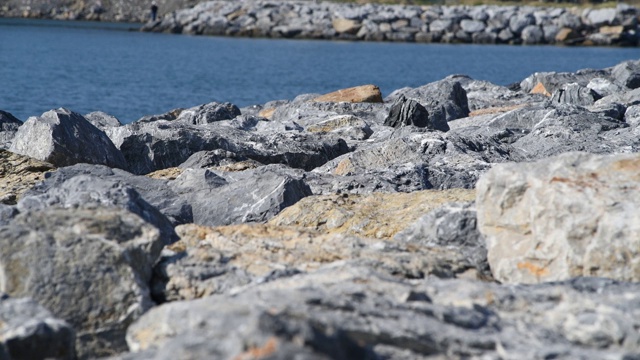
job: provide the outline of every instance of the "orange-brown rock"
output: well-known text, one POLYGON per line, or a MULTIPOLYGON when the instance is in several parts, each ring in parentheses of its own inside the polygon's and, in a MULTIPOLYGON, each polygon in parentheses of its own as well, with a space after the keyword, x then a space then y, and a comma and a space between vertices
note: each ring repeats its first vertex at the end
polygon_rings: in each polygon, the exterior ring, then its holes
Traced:
POLYGON ((44 173, 56 169, 52 164, 25 156, 16 154, 0 148, 0 203, 11 205, 16 203, 22 194, 40 181, 44 180, 44 173))
POLYGON ((602 34, 611 35, 619 35, 623 33, 624 32, 624 28, 621 24, 617 26, 603 26, 599 28, 599 32, 602 34))
POLYGON ((276 109, 277 108, 264 108, 266 109, 262 109, 258 114, 258 116, 268 119, 271 119, 276 109))
POLYGON ((551 94, 541 82, 538 82, 536 86, 529 92, 532 94, 542 94, 549 97, 551 96, 551 94))
POLYGON ((335 31, 339 33, 343 33, 354 34, 358 32, 361 26, 360 22, 354 20, 341 18, 337 18, 332 20, 332 24, 335 31))
POLYGON ((558 42, 562 43, 576 38, 579 35, 573 29, 564 27, 566 28, 564 28, 560 29, 556 35, 555 39, 557 43, 558 42))
POLYGON ((376 103, 382 103, 383 101, 379 87, 372 85, 364 85, 360 86, 344 89, 329 93, 316 98, 312 101, 319 102, 342 102, 359 103, 363 102, 376 103))

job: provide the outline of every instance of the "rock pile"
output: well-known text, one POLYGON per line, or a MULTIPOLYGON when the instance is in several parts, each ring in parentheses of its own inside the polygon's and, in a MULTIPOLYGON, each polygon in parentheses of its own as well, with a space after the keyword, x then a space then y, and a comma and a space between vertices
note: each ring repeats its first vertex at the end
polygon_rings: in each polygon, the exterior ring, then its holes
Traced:
POLYGON ((23 122, 1 111, 0 188, 0 359, 85 359, 101 357, 124 360, 193 358, 444 359, 602 358, 633 359, 640 351, 639 185, 640 181, 640 61, 628 61, 607 69, 560 73, 536 73, 509 88, 457 75, 416 88, 399 89, 384 99, 372 85, 240 108, 228 103, 209 103, 189 109, 176 109, 124 125, 104 112, 82 115, 66 109, 52 110, 23 122))
POLYGON ((216 0, 201 3, 191 8, 175 11, 156 21, 145 25, 141 30, 148 31, 190 34, 284 38, 327 39, 381 41, 498 44, 548 44, 617 45, 636 46, 640 38, 638 23, 639 10, 634 7, 620 3, 616 8, 592 9, 552 8, 525 6, 411 6, 370 4, 362 5, 325 2, 254 0, 232 1, 216 0))

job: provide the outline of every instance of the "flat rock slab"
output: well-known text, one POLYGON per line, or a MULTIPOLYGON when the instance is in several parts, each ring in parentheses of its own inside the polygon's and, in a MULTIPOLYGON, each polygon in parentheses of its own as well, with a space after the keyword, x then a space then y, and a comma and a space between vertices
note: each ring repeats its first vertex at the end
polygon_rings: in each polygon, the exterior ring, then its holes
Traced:
POLYGON ((0 203, 10 205, 15 205, 24 192, 40 181, 44 180, 44 173, 55 170, 55 166, 49 163, 25 156, 13 153, 6 150, 0 149, 0 203))
POLYGON ((294 205, 286 209, 268 222, 274 225, 298 226, 328 233, 340 233, 382 239, 389 239, 415 221, 420 217, 444 203, 470 201, 475 198, 475 190, 452 189, 451 190, 435 191, 428 190, 409 193, 375 193, 368 195, 351 195, 343 194, 315 196, 310 196, 301 200, 294 205))
POLYGON ((640 194, 637 189, 640 178, 640 156, 633 154, 602 156, 583 153, 568 153, 559 156, 531 163, 495 165, 477 184, 477 209, 480 232, 486 237, 489 263, 495 278, 502 282, 515 283, 532 283, 563 280, 578 276, 594 276, 611 278, 624 281, 640 281, 640 194))
POLYGON ((134 214, 121 210, 98 209, 94 210, 60 209, 52 208, 44 211, 20 214, 8 226, 0 227, 0 268, 2 275, 0 291, 16 297, 32 297, 56 316, 70 323, 77 332, 77 351, 81 359, 103 356, 126 350, 124 336, 125 328, 153 305, 148 288, 153 265, 159 256, 163 245, 158 230, 153 227, 134 214))
POLYGON ((338 90, 313 99, 316 102, 341 102, 360 103, 364 102, 373 103, 382 103, 383 101, 381 92, 378 86, 372 85, 363 85, 361 86, 338 90))

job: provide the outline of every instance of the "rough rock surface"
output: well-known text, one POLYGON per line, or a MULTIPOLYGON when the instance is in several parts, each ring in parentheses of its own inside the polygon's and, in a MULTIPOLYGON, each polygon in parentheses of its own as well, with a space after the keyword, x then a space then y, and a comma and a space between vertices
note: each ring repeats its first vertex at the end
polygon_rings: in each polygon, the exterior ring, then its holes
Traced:
POLYGON ((601 279, 587 278, 565 282, 527 286, 508 286, 471 281, 456 280, 402 281, 375 272, 365 267, 329 265, 311 274, 295 276, 275 282, 254 286, 230 296, 219 295, 197 300, 173 302, 153 309, 128 329, 127 340, 130 348, 136 352, 118 359, 158 359, 170 357, 205 357, 211 354, 226 358, 289 357, 345 359, 386 357, 419 359, 480 357, 485 358, 622 358, 632 355, 637 346, 638 285, 617 283, 601 279))
POLYGON ((595 276, 612 278, 625 281, 639 281, 640 275, 638 232, 640 199, 637 194, 637 184, 640 179, 640 157, 633 155, 600 156, 582 153, 570 153, 533 163, 497 165, 478 182, 477 206, 480 231, 486 236, 489 261, 493 274, 499 281, 513 283, 526 283, 563 280, 578 276, 595 276))
POLYGON ((40 117, 31 117, 18 129, 9 150, 16 153, 29 156, 40 160, 49 162, 56 166, 66 166, 81 163, 101 164, 118 168, 127 169, 127 164, 124 158, 105 133, 94 126, 81 115, 65 109, 61 108, 46 112, 40 117))
POLYGON ((75 331, 68 323, 55 317, 31 298, 11 298, 5 294, 0 299, 0 320, 2 324, 0 331, 0 357, 9 360, 24 360, 47 359, 72 360, 76 359, 75 344, 75 331))
POLYGON ((301 200, 294 205, 286 209, 269 221, 270 224, 308 228, 326 233, 337 233, 384 239, 390 238, 423 215, 446 202, 467 201, 474 199, 476 193, 472 190, 453 189, 445 191, 423 191, 407 194, 401 193, 395 194, 375 193, 367 196, 342 194, 334 195, 310 196, 301 200))
POLYGON ((379 87, 372 85, 364 85, 340 90, 317 97, 312 101, 321 102, 342 102, 359 103, 364 102, 379 103, 383 102, 382 95, 379 87))
POLYGON ((153 266, 159 255, 163 245, 158 231, 136 215, 122 210, 79 210, 51 208, 43 211, 20 214, 8 226, 0 227, 0 266, 3 275, 0 290, 14 297, 32 297, 56 316, 66 321, 75 328, 77 336, 77 350, 80 358, 103 356, 126 350, 124 333, 129 325, 153 305, 148 288, 153 266))
POLYGON ((25 191, 29 189, 38 182, 44 180, 44 174, 55 169, 52 164, 0 149, 0 204, 15 205, 25 191))
POLYGON ((13 138, 18 129, 22 124, 22 122, 11 114, 7 112, 0 110, 0 149, 6 149, 10 147, 13 138))

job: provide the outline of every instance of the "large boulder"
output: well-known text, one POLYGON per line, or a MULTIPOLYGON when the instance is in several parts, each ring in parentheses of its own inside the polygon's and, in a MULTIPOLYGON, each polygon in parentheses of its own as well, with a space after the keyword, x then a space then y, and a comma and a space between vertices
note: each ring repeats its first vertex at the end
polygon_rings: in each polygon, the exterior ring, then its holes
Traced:
POLYGON ((229 103, 221 103, 213 102, 211 103, 205 104, 187 109, 183 110, 177 118, 178 121, 182 121, 194 125, 211 123, 218 121, 232 119, 242 114, 236 105, 229 103))
POLYGON ((55 169, 52 164, 0 149, 0 203, 11 205, 15 205, 22 195, 25 192, 37 183, 43 180, 46 173, 55 169))
POLYGON ((563 104, 570 104, 582 106, 586 106, 593 105, 601 96, 589 87, 579 85, 574 83, 564 85, 553 93, 551 99, 552 102, 563 104))
POLYGON ((153 305, 148 288, 153 266, 160 254, 163 242, 157 229, 148 224, 135 214, 122 210, 100 209, 91 210, 50 208, 43 211, 20 214, 8 226, 0 227, 0 268, 3 275, 0 290, 14 297, 32 297, 56 316, 70 323, 76 330, 78 355, 82 359, 108 355, 128 349, 124 340, 124 333, 128 326, 153 305))
POLYGON ((630 89, 635 89, 640 87, 640 60, 635 61, 629 61, 621 63, 615 66, 612 70, 612 77, 614 78, 615 82, 630 89))
POLYGON ((40 160, 49 162, 56 166, 67 166, 80 163, 100 164, 118 168, 127 169, 127 164, 122 154, 114 145, 106 134, 94 126, 81 115, 63 108, 46 112, 40 117, 31 117, 22 125, 16 133, 9 151, 35 158, 40 160))
POLYGON ((601 156, 582 153, 569 153, 532 163, 496 165, 479 180, 477 187, 477 206, 479 227, 487 242, 488 258, 494 277, 500 281, 511 283, 530 283, 563 280, 578 276, 590 276, 607 277, 625 281, 640 281, 640 259, 638 255, 640 234, 640 197, 635 189, 640 176, 640 156, 633 154, 625 155, 601 156))
POLYGON ((639 339, 635 330, 639 325, 638 295, 640 288, 637 283, 618 283, 602 279, 586 278, 557 283, 528 286, 502 286, 498 284, 456 279, 400 280, 364 267, 330 264, 310 274, 302 274, 237 291, 232 295, 216 295, 192 301, 177 301, 154 308, 128 329, 127 340, 133 353, 115 358, 132 360, 179 358, 206 358, 214 355, 221 358, 281 358, 346 359, 379 358, 405 359, 462 358, 489 358, 528 359, 562 357, 574 359, 601 358, 632 358, 639 339))
POLYGON ((446 122, 439 124, 433 124, 429 123, 429 116, 428 112, 421 104, 414 100, 408 99, 402 95, 396 100, 391 108, 389 115, 385 120, 384 125, 395 127, 407 126, 412 125, 418 127, 434 129, 444 131, 448 131, 449 127, 446 122))
POLYGON ((75 342, 76 336, 74 329, 65 321, 55 317, 46 309, 30 298, 11 298, 4 293, 0 300, 0 320, 2 324, 0 331, 0 358, 8 360, 42 360, 46 359, 65 360, 76 360, 75 342))

